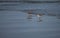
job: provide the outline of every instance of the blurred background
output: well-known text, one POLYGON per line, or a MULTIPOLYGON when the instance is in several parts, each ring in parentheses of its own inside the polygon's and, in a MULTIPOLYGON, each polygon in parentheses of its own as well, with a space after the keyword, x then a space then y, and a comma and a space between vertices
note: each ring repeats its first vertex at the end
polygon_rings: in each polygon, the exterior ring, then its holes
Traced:
POLYGON ((60 38, 60 0, 0 0, 0 38, 60 38), (43 14, 43 16, 41 16, 42 21, 40 22, 38 22, 38 16, 37 18, 36 14, 43 14), (29 11, 33 12, 32 13, 32 19, 27 19, 29 11))

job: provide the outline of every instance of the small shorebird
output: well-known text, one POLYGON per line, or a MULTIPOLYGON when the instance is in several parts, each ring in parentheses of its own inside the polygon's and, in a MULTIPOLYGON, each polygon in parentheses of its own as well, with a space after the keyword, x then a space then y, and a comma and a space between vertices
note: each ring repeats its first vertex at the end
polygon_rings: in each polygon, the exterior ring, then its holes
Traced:
POLYGON ((38 22, 41 22, 42 21, 41 16, 42 18, 42 14, 37 14, 38 20, 38 22))
POLYGON ((28 19, 32 19, 32 11, 28 11, 28 19))

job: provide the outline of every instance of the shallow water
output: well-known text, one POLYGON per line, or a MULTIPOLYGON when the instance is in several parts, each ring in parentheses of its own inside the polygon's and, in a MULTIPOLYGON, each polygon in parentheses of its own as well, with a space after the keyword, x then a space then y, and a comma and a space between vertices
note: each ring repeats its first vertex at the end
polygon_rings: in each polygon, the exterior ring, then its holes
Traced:
MULTIPOLYGON (((41 23, 40 21, 39 23, 38 20, 37 16, 33 14, 33 16, 31 20, 27 19, 28 15, 27 17, 27 13, 24 13, 27 11, 17 11, 20 10, 26 10, 30 9, 28 10, 33 9, 41 9, 49 11, 47 13, 57 14, 56 13, 56 12, 60 13, 59 9, 60 11, 59 7, 60 9, 60 5, 57 3, 47 3, 39 4, 41 3, 38 4, 34 3, 36 4, 28 3, 12 3, 16 5, 11 5, 11 3, 5 3, 1 4, 0 2, 0 9, 9 9, 7 10, 6 10, 2 11, 4 10, 0 11, 0 38, 60 38, 60 19, 57 19, 56 16, 48 16, 46 15, 42 16, 41 20, 42 19, 41 23), (8 4, 10 5, 5 5, 8 4)), ((45 11, 44 10, 44 12, 45 12, 45 11)), ((35 13, 35 12, 34 11, 34 13, 35 13)), ((37 13, 37 12, 36 11, 36 13, 37 13)))

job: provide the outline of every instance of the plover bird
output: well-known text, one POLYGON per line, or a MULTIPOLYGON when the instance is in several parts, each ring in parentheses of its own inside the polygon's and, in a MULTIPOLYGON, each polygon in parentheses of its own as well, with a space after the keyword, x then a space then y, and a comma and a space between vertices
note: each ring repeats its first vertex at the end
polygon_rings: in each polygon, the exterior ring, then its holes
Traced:
POLYGON ((32 11, 28 11, 28 19, 32 19, 32 11))
POLYGON ((38 20, 38 22, 42 21, 41 16, 42 18, 42 14, 37 14, 38 20))

